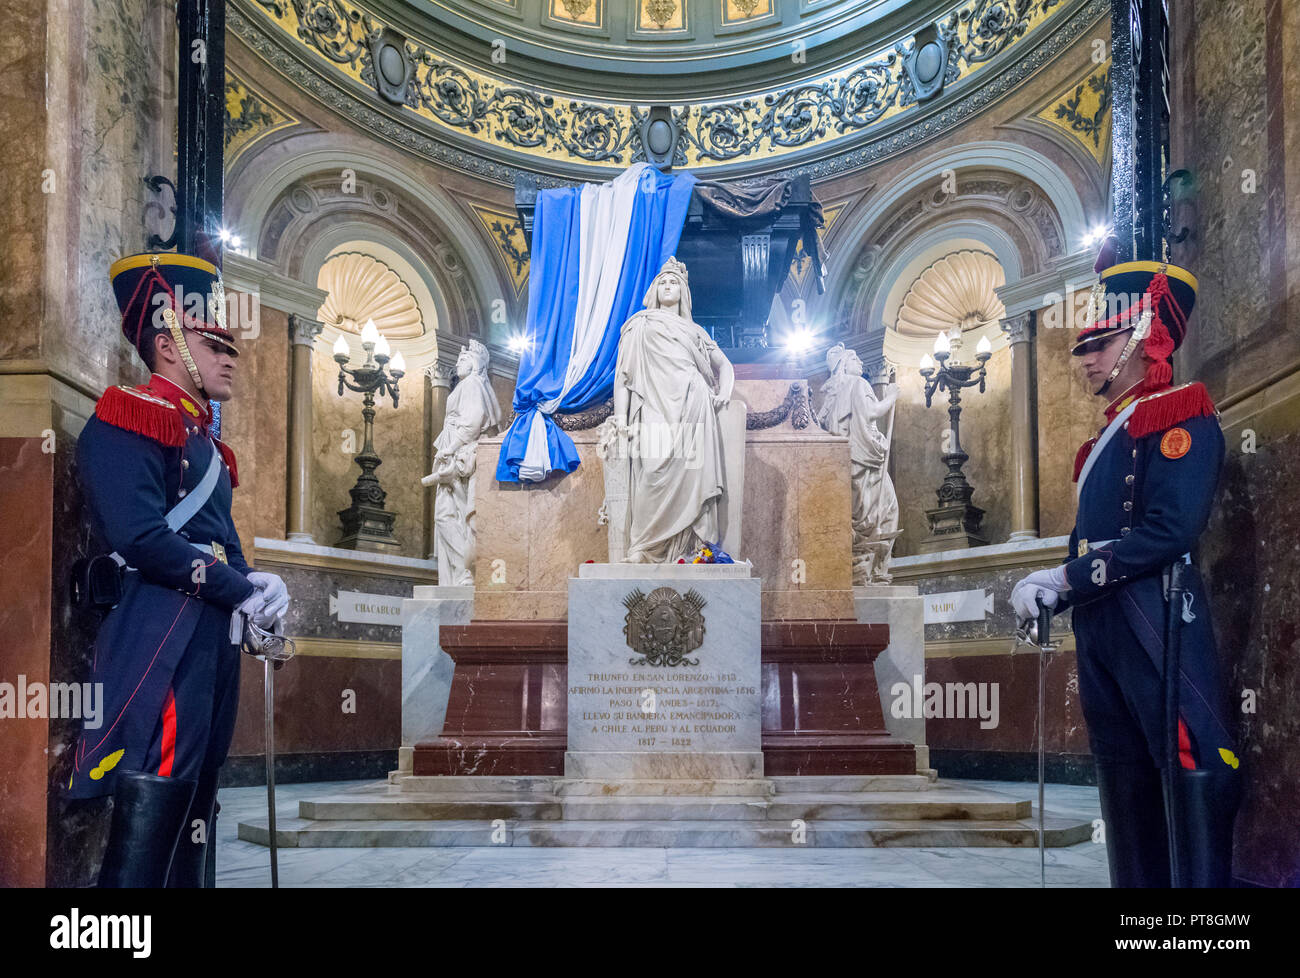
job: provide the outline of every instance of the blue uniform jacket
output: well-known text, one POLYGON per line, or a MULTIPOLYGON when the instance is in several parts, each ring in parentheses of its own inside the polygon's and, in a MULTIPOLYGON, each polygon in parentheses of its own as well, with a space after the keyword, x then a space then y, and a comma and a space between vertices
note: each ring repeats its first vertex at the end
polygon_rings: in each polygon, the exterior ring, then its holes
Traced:
POLYGON ((125 574, 123 600, 105 617, 96 640, 92 682, 104 684, 99 728, 83 730, 76 746, 69 793, 72 797, 90 797, 111 792, 114 769, 139 769, 159 719, 172 676, 193 638, 204 603, 231 611, 254 591, 231 514, 233 455, 208 434, 208 414, 166 379, 156 376, 142 388, 113 388, 104 395, 80 436, 77 449, 79 475, 91 514, 103 539, 135 570, 125 574), (216 447, 220 454, 218 482, 209 499, 186 525, 175 533, 166 526, 165 514, 201 481, 216 447), (228 564, 191 545, 224 546, 228 564))
MULTIPOLYGON (((1081 476, 1076 524, 1071 534, 1065 572, 1070 585, 1067 605, 1080 609, 1096 602, 1113 602, 1158 672, 1163 675, 1166 611, 1164 569, 1193 551, 1211 513, 1226 446, 1218 419, 1201 384, 1193 384, 1141 398, 1126 421, 1117 410, 1110 438, 1088 456, 1081 476)), ((1204 582, 1193 564, 1184 576, 1188 593, 1181 631, 1183 673, 1179 712, 1193 730, 1212 731, 1211 747, 1231 744, 1226 705, 1220 698, 1214 638, 1204 582)))

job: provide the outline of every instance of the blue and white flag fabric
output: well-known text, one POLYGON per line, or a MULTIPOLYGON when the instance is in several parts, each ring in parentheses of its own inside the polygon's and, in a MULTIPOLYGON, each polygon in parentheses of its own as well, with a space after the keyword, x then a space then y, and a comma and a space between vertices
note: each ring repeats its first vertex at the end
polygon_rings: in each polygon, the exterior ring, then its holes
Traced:
POLYGON ((611 395, 621 325, 641 307, 647 289, 662 266, 677 248, 696 178, 689 173, 665 174, 645 163, 637 163, 609 183, 540 191, 537 201, 532 241, 526 338, 513 399, 515 418, 503 441, 496 476, 502 482, 539 482, 555 471, 572 472, 580 462, 573 440, 550 417, 557 411, 577 411, 611 395))

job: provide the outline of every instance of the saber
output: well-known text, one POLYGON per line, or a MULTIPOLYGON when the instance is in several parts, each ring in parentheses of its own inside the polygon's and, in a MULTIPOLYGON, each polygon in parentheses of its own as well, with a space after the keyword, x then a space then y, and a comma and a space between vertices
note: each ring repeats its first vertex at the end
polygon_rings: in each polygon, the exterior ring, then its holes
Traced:
POLYGON ((1178 840, 1178 830, 1181 825, 1178 774, 1181 769, 1179 753, 1179 710, 1181 663, 1181 626, 1185 590, 1184 579, 1185 563, 1178 559, 1168 569, 1167 616, 1165 626, 1165 646, 1166 654, 1164 675, 1165 743, 1165 806, 1172 887, 1177 888, 1186 885, 1183 879, 1178 840))
POLYGON ((278 888, 278 855, 277 848, 274 769, 274 673, 280 664, 292 658, 297 650, 294 641, 283 636, 283 619, 277 619, 271 632, 256 625, 250 617, 236 614, 243 619, 241 648, 243 652, 261 660, 264 664, 265 726, 265 746, 271 887, 278 888))
POLYGON ((1037 635, 1039 651, 1038 662, 1038 810, 1038 838, 1040 861, 1040 887, 1045 888, 1045 697, 1046 659, 1053 649, 1050 642, 1051 611, 1038 597, 1038 612, 1037 635))
POLYGON ((274 680, 275 664, 269 656, 263 655, 265 700, 265 748, 271 887, 278 888, 278 873, 274 765, 274 680))
POLYGON ((1038 651, 1038 690, 1037 725, 1038 756, 1037 760, 1038 800, 1038 844, 1040 859, 1040 886, 1045 888, 1045 684, 1047 658, 1057 647, 1051 643, 1050 632, 1052 611, 1038 597, 1036 601, 1038 609, 1038 619, 1018 623, 1012 651, 1013 655, 1021 645, 1030 645, 1038 651))

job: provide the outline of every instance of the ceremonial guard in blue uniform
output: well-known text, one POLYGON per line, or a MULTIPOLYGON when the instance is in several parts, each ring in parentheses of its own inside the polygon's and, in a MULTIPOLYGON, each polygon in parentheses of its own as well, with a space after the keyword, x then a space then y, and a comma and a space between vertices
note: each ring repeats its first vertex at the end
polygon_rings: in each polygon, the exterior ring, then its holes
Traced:
POLYGON ((1197 285, 1192 273, 1167 263, 1140 261, 1112 264, 1113 245, 1109 241, 1098 262, 1099 281, 1090 298, 1087 322, 1073 348, 1098 396, 1109 398, 1104 429, 1080 448, 1075 463, 1078 509, 1065 564, 1028 575, 1013 589, 1012 602, 1021 621, 1035 619, 1037 600, 1058 610, 1071 606, 1076 639, 1080 697, 1096 766, 1112 886, 1229 886, 1231 878, 1232 825, 1240 793, 1234 727, 1221 679, 1205 586, 1191 558, 1210 515, 1226 447, 1216 410, 1200 382, 1171 387, 1170 357, 1184 339, 1197 285), (1176 774, 1164 777, 1173 748, 1173 713, 1166 729, 1164 672, 1168 628, 1176 628, 1180 650, 1176 774), (1172 610, 1166 600, 1171 564, 1182 561, 1185 592, 1172 610), (1171 858, 1169 830, 1177 849, 1171 858))
POLYGON ((83 730, 76 745, 68 792, 74 798, 113 794, 112 825, 100 878, 100 886, 201 886, 208 840, 212 839, 217 776, 230 745, 238 701, 241 615, 270 628, 287 608, 288 594, 280 578, 248 568, 231 516, 231 497, 238 478, 234 453, 211 434, 210 402, 229 399, 237 354, 234 338, 225 327, 224 296, 217 267, 180 253, 124 257, 109 269, 125 334, 153 373, 147 385, 111 387, 103 394, 78 440, 78 471, 95 525, 114 552, 109 568, 119 585, 96 640, 92 681, 103 684, 105 708, 99 728, 83 730))

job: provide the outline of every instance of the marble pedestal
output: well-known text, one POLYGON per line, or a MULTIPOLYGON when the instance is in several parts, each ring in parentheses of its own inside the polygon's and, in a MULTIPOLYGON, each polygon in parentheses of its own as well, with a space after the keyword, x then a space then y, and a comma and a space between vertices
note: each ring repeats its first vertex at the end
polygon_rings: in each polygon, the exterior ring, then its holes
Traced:
POLYGON ((889 630, 889 644, 874 662, 875 674, 885 726, 891 735, 915 746, 917 773, 925 773, 930 769, 924 717, 902 718, 892 716, 893 688, 896 683, 905 683, 910 690, 917 678, 924 685, 925 658, 924 603, 915 586, 864 586, 854 588, 854 602, 857 621, 866 624, 885 624, 889 630))
POLYGON ((441 735, 445 721, 455 664, 442 647, 440 634, 443 625, 464 625, 472 619, 474 588, 470 586, 415 586, 413 597, 402 601, 402 664, 401 741, 397 774, 411 774, 413 746, 420 740, 441 735))
POLYGON ((611 781, 681 781, 762 779, 763 775, 761 679, 761 590, 748 565, 687 565, 585 564, 569 582, 568 731, 564 768, 566 779, 611 781), (652 665, 628 643, 625 627, 629 610, 624 601, 637 593, 650 598, 662 587, 684 596, 693 589, 702 599, 703 640, 679 666, 652 665))

